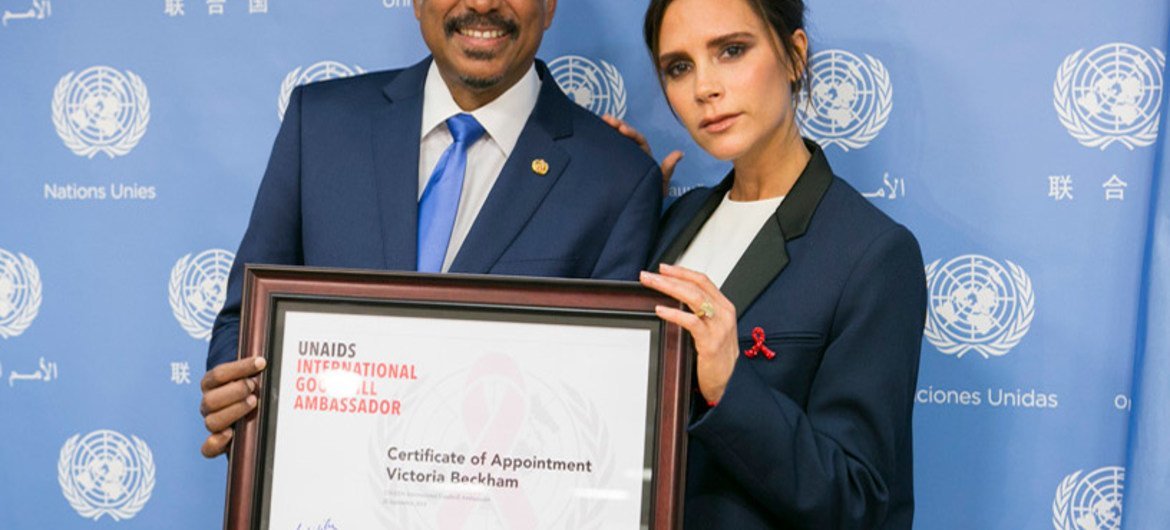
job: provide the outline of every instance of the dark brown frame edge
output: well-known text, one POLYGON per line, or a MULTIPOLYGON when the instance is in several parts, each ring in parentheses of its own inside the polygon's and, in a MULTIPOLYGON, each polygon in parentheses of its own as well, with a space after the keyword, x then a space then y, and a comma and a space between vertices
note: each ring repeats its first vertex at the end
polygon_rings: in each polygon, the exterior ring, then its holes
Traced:
MULTIPOLYGON (((260 266, 246 265, 239 348, 240 359, 265 355, 272 324, 272 300, 275 295, 304 295, 378 301, 415 301, 494 305, 517 307, 610 310, 653 313, 656 305, 683 308, 679 302, 629 282, 510 277, 493 275, 429 274, 280 266, 260 266)), ((661 391, 658 414, 658 450, 652 504, 656 530, 681 528, 686 456, 686 417, 689 403, 691 372, 690 357, 684 347, 686 338, 681 327, 665 322, 662 336, 661 391)), ((225 507, 224 528, 228 530, 250 530, 255 528, 253 520, 257 462, 261 440, 260 420, 265 400, 261 399, 255 411, 237 423, 230 451, 225 507)), ((260 376, 260 395, 264 395, 267 379, 267 371, 260 376)))

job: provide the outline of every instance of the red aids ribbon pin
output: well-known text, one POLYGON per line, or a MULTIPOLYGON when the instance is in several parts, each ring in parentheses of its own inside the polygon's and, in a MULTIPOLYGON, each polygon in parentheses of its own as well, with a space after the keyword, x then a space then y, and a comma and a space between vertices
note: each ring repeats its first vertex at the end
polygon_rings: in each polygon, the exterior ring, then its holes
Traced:
POLYGON ((762 352, 767 359, 770 360, 776 356, 775 352, 770 349, 764 344, 765 340, 765 331, 760 327, 755 327, 752 332, 752 337, 755 343, 754 346, 749 349, 744 351, 744 355, 752 359, 762 352))

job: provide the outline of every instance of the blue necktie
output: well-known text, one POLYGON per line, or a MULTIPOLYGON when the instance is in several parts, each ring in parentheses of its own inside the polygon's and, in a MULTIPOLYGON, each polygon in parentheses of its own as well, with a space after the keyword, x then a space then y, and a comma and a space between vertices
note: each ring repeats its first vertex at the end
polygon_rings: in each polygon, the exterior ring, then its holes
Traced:
POLYGON ((417 270, 421 272, 441 272, 459 205, 467 161, 467 151, 486 131, 470 114, 462 113, 449 118, 446 123, 455 141, 443 154, 431 175, 419 201, 418 228, 417 270))

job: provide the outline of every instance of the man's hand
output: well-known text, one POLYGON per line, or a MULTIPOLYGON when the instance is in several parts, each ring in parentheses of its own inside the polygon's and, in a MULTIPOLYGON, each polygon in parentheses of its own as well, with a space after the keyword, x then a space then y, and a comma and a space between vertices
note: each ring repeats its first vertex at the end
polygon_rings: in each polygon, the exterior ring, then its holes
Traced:
MULTIPOLYGON (((626 122, 611 115, 607 114, 601 117, 601 119, 624 136, 632 140, 645 152, 652 158, 655 158, 652 150, 645 137, 638 131, 626 122)), ((662 188, 664 196, 668 193, 669 185, 675 168, 683 157, 683 152, 677 150, 672 152, 664 158, 660 164, 660 168, 663 176, 662 188)))
POLYGON ((202 454, 209 459, 225 453, 234 433, 232 426, 240 419, 255 409, 257 402, 255 391, 258 385, 254 376, 265 368, 267 361, 263 358, 258 357, 234 361, 217 366, 207 373, 201 383, 203 396, 200 406, 200 411, 210 434, 201 447, 202 454))

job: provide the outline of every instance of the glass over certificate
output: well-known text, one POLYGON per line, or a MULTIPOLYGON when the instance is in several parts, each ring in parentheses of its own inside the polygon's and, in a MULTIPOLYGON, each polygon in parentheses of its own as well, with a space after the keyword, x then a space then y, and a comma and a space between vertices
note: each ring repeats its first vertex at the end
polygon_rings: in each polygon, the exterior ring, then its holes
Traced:
POLYGON ((273 529, 668 528, 679 527, 683 474, 683 416, 689 397, 689 366, 683 353, 681 330, 656 318, 653 307, 678 304, 631 283, 363 272, 266 267, 248 268, 240 356, 264 355, 268 359, 257 413, 246 419, 232 448, 225 527, 273 529))

